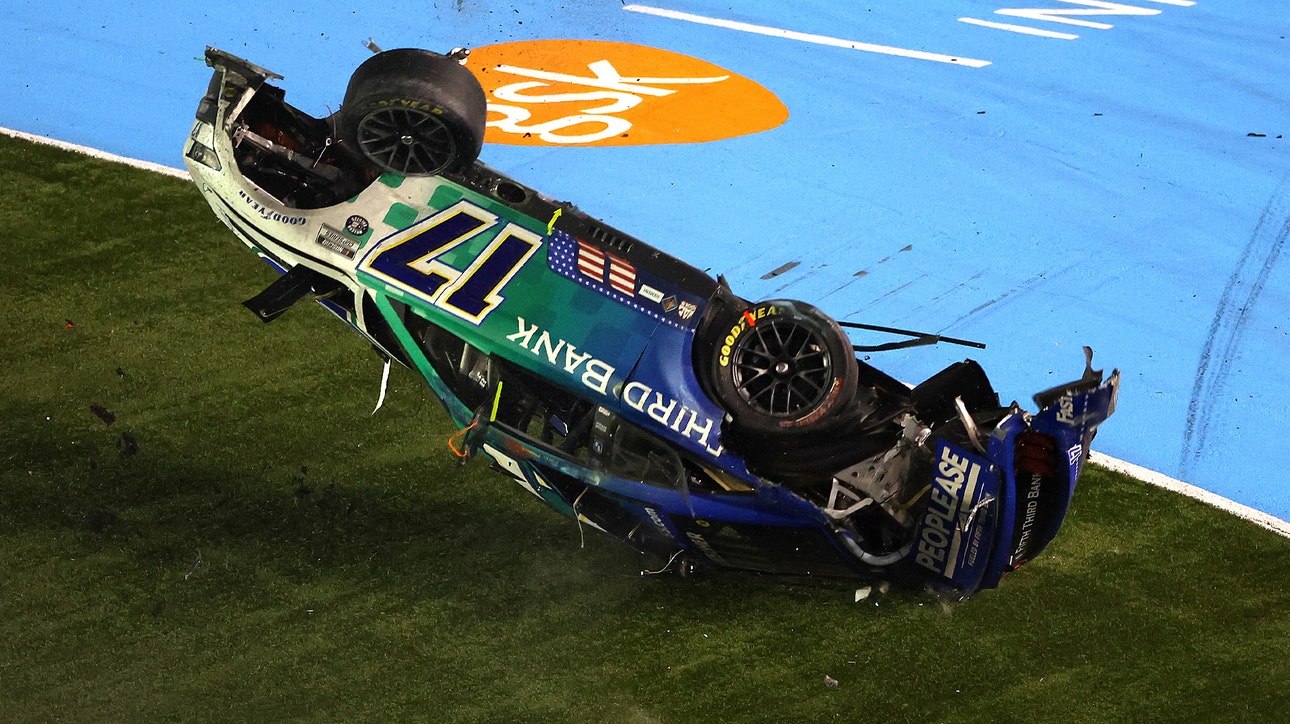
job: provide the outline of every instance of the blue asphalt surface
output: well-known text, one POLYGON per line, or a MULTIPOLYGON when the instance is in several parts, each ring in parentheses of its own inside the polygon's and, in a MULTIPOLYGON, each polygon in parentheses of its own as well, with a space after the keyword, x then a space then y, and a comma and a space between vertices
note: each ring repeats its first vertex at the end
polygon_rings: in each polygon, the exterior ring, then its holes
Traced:
MULTIPOLYGON (((179 150, 210 72, 198 58, 210 43, 284 74, 289 101, 320 116, 338 104, 351 70, 370 54, 361 42, 440 49, 538 38, 585 38, 639 43, 698 57, 757 81, 779 96, 791 113, 784 126, 760 134, 705 144, 593 149, 486 145, 483 160, 730 281, 749 298, 792 297, 814 302, 841 319, 919 329, 989 343, 971 354, 987 368, 1003 396, 1028 403, 1031 393, 1081 373, 1081 344, 1095 347, 1098 364, 1124 371, 1120 408, 1097 439, 1099 450, 1290 520, 1290 495, 1281 454, 1290 407, 1290 269, 1282 255, 1290 224, 1290 5, 1249 0, 1124 0, 1112 14, 1019 16, 997 10, 1045 8, 1060 12, 1107 10, 1108 2, 932 0, 898 3, 657 1, 653 7, 816 35, 990 61, 978 68, 825 45, 631 12, 620 0, 399 3, 315 2, 300 10, 269 2, 5 2, 0 21, 0 125, 178 168, 179 150), (964 22, 961 17, 1077 36, 1045 37, 964 22)), ((917 381, 969 351, 943 346, 883 354, 876 363, 903 379, 917 381)))

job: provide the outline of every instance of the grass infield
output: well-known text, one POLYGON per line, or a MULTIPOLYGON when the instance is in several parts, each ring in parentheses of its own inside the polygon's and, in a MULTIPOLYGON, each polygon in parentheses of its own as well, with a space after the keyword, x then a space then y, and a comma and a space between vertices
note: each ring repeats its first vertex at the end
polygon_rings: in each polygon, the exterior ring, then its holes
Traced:
POLYGON ((445 449, 450 425, 421 381, 396 367, 385 406, 373 416, 381 365, 361 339, 316 306, 303 305, 265 326, 237 304, 269 283, 272 274, 218 223, 190 183, 0 136, 0 221, 4 242, 0 411, 0 719, 15 721, 283 720, 604 721, 1286 720, 1290 704, 1290 541, 1192 500, 1096 468, 1087 470, 1062 533, 1042 557, 967 603, 948 606, 922 594, 888 592, 856 604, 849 585, 731 574, 691 580, 639 574, 655 563, 561 518, 479 460, 460 468, 445 449))

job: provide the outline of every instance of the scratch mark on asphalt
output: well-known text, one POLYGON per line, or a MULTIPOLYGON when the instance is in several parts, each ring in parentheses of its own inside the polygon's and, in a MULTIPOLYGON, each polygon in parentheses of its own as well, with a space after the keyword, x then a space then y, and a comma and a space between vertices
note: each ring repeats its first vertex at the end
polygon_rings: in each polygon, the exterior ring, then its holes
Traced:
MULTIPOLYGON (((976 314, 1019 293, 1024 293, 1033 291, 1042 283, 1050 279, 1060 277, 1075 268, 1080 263, 1074 263, 1055 269, 1046 269, 1035 274, 1026 279, 1019 284, 978 305, 952 322, 949 327, 956 326, 976 314)), ((983 275, 977 274, 970 279, 974 281, 983 275)))
POLYGON ((760 277, 763 280, 770 279, 780 275, 800 265, 801 261, 792 261, 782 265, 760 277))
MULTIPOLYGON (((879 295, 863 306, 839 318, 845 318, 849 319, 863 312, 883 300, 896 295, 928 277, 928 273, 922 273, 910 279, 904 283, 886 291, 879 295)), ((854 282, 854 280, 843 285, 829 294, 836 292, 854 282)))
POLYGON ((836 293, 845 289, 855 282, 858 279, 854 277, 852 279, 828 292, 820 296, 821 301, 836 293))
POLYGON ((1213 418, 1222 396, 1234 362, 1239 355, 1243 336, 1251 315, 1286 242, 1290 235, 1290 218, 1281 206, 1281 197, 1277 192, 1264 208, 1234 271, 1230 276, 1220 298, 1201 353, 1186 417, 1180 464, 1181 476, 1185 479, 1190 475, 1193 465, 1202 458, 1213 418))
MULTIPOLYGON (((847 288, 858 279, 868 276, 871 272, 867 269, 862 269, 852 274, 853 278, 845 283, 825 294, 819 299, 823 299, 847 288)), ((876 263, 880 265, 884 264, 892 259, 897 254, 908 252, 913 250, 913 244, 908 244, 896 251, 896 253, 883 258, 876 263)))

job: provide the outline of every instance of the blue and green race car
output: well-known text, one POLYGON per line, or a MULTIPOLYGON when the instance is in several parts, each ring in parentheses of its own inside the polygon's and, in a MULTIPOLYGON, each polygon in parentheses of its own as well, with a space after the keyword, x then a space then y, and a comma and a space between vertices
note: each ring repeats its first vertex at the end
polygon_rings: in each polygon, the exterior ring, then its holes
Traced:
MULTIPOLYGON (((1042 551, 1059 530, 1096 429, 1114 410, 1119 377, 1092 370, 1090 353, 1081 378, 1035 395, 1037 412, 1002 404, 979 364, 961 360, 912 388, 862 361, 842 325, 801 300, 746 301, 725 283, 479 162, 487 111, 484 92, 465 63, 468 53, 402 49, 379 52, 355 69, 338 112, 316 119, 286 103, 276 74, 219 50, 206 50, 214 72, 183 153, 191 176, 221 222, 277 272, 274 281, 244 304, 268 322, 302 299, 316 300, 368 340, 379 354, 422 375, 460 430, 449 446, 461 458, 483 455, 550 507, 658 559, 658 568, 688 574, 698 569, 734 569, 928 585, 961 597, 988 587, 1042 551)), ((905 343, 937 341, 928 334, 905 343)))

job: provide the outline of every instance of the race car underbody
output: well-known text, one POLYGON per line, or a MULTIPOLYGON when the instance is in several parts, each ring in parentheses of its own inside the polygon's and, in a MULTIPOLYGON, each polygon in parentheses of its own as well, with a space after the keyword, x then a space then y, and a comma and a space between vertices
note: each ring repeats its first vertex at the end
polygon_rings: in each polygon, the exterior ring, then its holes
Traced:
MULTIPOLYGON (((661 568, 686 573, 705 567, 925 584, 961 597, 990 586, 1044 549, 1062 522, 1096 429, 1114 410, 1119 377, 1092 370, 1090 352, 1081 378, 1035 395, 1036 412, 1002 404, 978 364, 963 360, 911 388, 861 360, 841 325, 804 301, 744 301, 726 283, 478 162, 487 110, 482 89, 465 65, 467 53, 403 49, 377 53, 354 72, 339 112, 317 119, 287 104, 272 72, 221 51, 207 49, 213 76, 184 151, 190 174, 218 217, 280 276, 244 304, 268 322, 302 299, 316 300, 366 338, 383 358, 399 362, 423 376, 460 430, 450 448, 464 459, 481 453, 553 509, 658 558, 661 568)), ((926 334, 887 347, 945 340, 926 334)))

